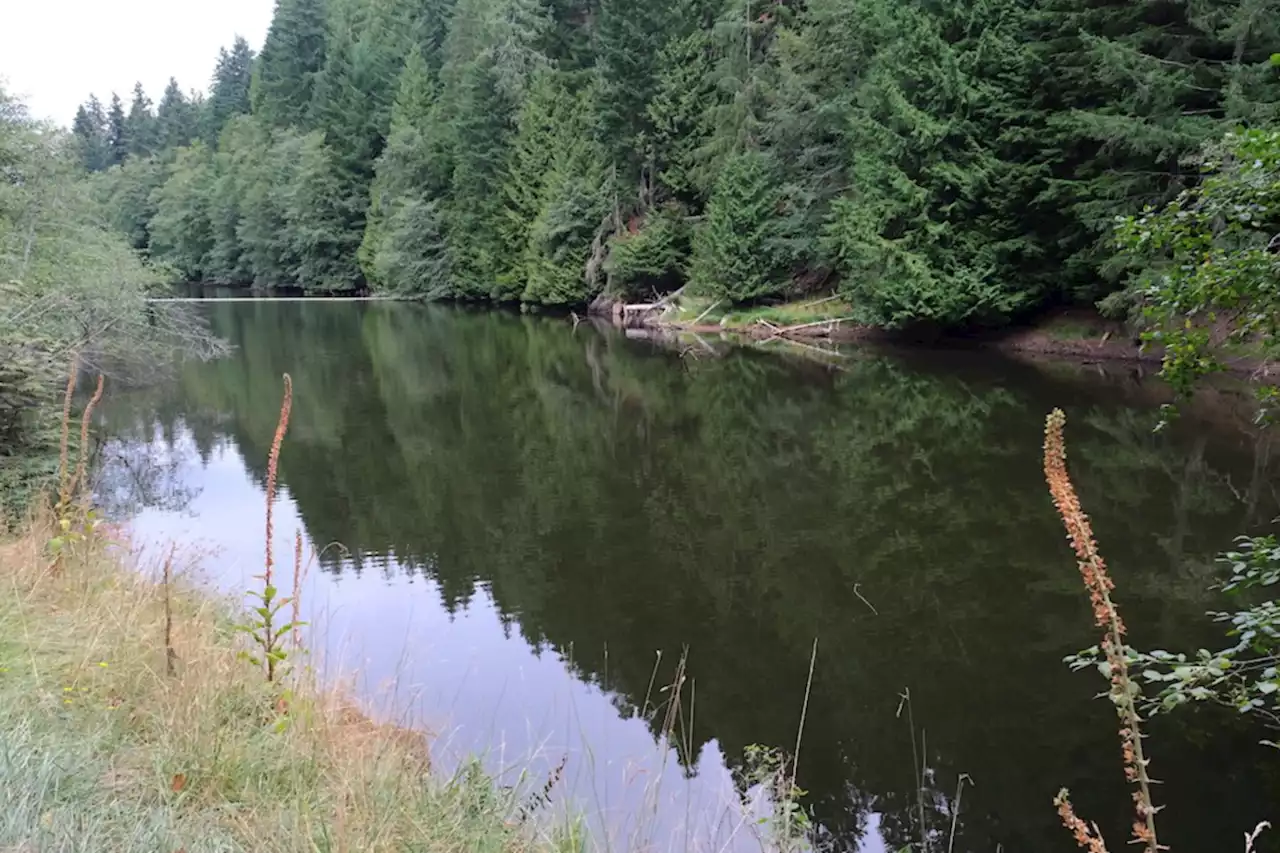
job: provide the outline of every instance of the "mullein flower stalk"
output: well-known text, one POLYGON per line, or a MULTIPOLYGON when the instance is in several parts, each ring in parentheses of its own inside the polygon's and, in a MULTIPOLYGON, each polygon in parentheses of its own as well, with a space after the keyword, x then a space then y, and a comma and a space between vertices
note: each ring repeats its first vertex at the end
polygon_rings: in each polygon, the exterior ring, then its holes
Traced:
MULTIPOLYGON (((1157 842, 1155 816, 1158 808, 1153 805, 1147 759, 1143 752, 1140 714, 1137 709, 1138 687, 1129 676, 1127 653, 1124 643, 1125 627, 1111 596, 1114 584, 1099 553, 1088 517, 1083 511, 1067 470, 1064 437, 1065 413, 1056 408, 1046 419, 1044 450, 1044 473, 1056 509, 1062 519, 1076 556, 1081 577, 1089 594, 1096 624, 1105 631, 1101 646, 1106 662, 1104 668, 1110 679, 1110 696, 1120 719, 1119 731, 1125 777, 1136 789, 1133 793, 1136 815, 1132 830, 1134 841, 1144 846, 1146 853, 1156 853, 1163 848, 1157 842)), ((1105 853, 1105 844, 1095 825, 1091 828, 1073 813, 1067 790, 1063 789, 1055 800, 1060 815, 1080 846, 1094 853, 1105 853)))

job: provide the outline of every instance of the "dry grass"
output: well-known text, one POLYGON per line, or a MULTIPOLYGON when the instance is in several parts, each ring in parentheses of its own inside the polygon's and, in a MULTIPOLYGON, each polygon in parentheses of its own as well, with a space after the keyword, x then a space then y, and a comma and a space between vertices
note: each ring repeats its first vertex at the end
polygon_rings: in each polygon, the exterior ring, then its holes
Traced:
POLYGON ((165 585, 132 564, 127 543, 111 543, 95 533, 64 554, 61 573, 50 573, 47 543, 56 531, 52 519, 37 519, 20 537, 0 543, 0 792, 0 849, 153 851, 374 851, 527 851, 553 848, 557 842, 518 818, 520 793, 499 790, 473 765, 449 780, 431 776, 424 735, 373 722, 339 694, 320 690, 303 674, 284 684, 267 684, 260 671, 238 659, 233 606, 175 581, 171 601, 175 677, 167 676, 165 585))

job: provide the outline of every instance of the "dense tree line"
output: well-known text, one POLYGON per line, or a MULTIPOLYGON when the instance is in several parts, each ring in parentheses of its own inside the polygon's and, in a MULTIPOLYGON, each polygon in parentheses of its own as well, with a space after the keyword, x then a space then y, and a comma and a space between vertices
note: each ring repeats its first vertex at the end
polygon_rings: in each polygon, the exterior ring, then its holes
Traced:
POLYGON ((1198 173, 1186 158, 1233 126, 1274 124, 1280 114, 1280 4, 1275 0, 933 0, 909 5, 878 0, 281 0, 260 56, 241 40, 220 56, 208 98, 185 95, 172 83, 154 112, 140 87, 129 106, 89 99, 75 119, 83 156, 134 244, 190 279, 326 290, 352 289, 537 304, 584 304, 599 295, 637 295, 689 283, 708 295, 740 302, 837 287, 866 321, 887 325, 999 321, 1048 303, 1109 298, 1103 306, 1121 312, 1127 271, 1111 245, 1113 219, 1176 196, 1198 173))

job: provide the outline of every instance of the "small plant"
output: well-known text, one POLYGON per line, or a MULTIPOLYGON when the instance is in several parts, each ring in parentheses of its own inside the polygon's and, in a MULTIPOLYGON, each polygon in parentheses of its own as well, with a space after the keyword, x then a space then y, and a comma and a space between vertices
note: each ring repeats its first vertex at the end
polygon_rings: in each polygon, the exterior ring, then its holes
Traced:
MULTIPOLYGON (((1114 586, 1093 537, 1090 521, 1082 509, 1066 467, 1066 453, 1063 432, 1066 414, 1056 408, 1046 419, 1044 450, 1044 473, 1056 509, 1061 517, 1076 554, 1080 573, 1090 596, 1096 624, 1105 631, 1101 646, 1104 658, 1098 669, 1111 681, 1109 696, 1121 721, 1119 731, 1126 779, 1137 787, 1133 794, 1136 813, 1132 831, 1135 843, 1141 844, 1147 853, 1157 853, 1162 849, 1157 841, 1155 815, 1158 809, 1152 802, 1147 759, 1143 750, 1140 715, 1138 709, 1141 693, 1139 685, 1130 677, 1127 650, 1124 644, 1125 627, 1111 596, 1114 586)), ((1094 853, 1106 853, 1105 843, 1096 825, 1088 825, 1074 813, 1067 789, 1063 788, 1053 801, 1063 822, 1073 834, 1079 846, 1094 853)))
POLYGON ((809 849, 809 838, 814 828, 811 817, 800 802, 808 793, 796 784, 794 764, 781 749, 757 744, 745 746, 742 766, 734 770, 735 778, 743 793, 758 788, 764 791, 772 813, 756 819, 757 825, 763 827, 769 842, 768 849, 779 851, 796 851, 809 849))
POLYGON ((99 374, 95 391, 82 413, 79 452, 74 475, 69 470, 69 446, 71 409, 78 378, 80 361, 77 353, 71 361, 64 399, 59 460, 59 493, 55 510, 58 532, 49 540, 48 547, 54 558, 50 569, 55 573, 60 572, 70 548, 89 539, 102 523, 97 513, 87 502, 77 500, 87 481, 87 451, 92 413, 104 394, 105 377, 99 374))
MULTIPOLYGON (((248 595, 254 601, 247 622, 236 627, 249 636, 254 646, 253 651, 243 652, 242 656, 256 666, 263 667, 267 682, 275 682, 289 655, 285 642, 303 625, 297 619, 297 608, 292 609, 293 619, 281 620, 281 611, 293 602, 293 598, 281 596, 273 581, 274 560, 272 551, 273 533, 273 510, 281 446, 288 427, 292 404, 292 384, 290 375, 284 374, 284 391, 278 423, 269 454, 266 489, 266 540, 264 572, 254 577, 262 582, 261 589, 250 590, 248 595)), ((301 575, 301 547, 296 549, 295 579, 301 575)))

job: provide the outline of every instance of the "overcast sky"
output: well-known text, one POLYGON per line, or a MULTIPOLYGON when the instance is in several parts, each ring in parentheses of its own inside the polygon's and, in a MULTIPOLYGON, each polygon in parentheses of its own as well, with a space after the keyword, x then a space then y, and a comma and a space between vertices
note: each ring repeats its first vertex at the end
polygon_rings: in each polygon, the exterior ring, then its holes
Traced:
POLYGON ((255 50, 261 49, 275 0, 0 0, 4 8, 0 31, 0 75, 11 92, 24 96, 34 116, 69 125, 78 105, 93 91, 107 104, 112 91, 117 91, 128 106, 135 81, 141 81, 153 102, 158 102, 170 76, 176 77, 183 90, 207 90, 219 47, 230 46, 236 34, 243 35, 255 50))

